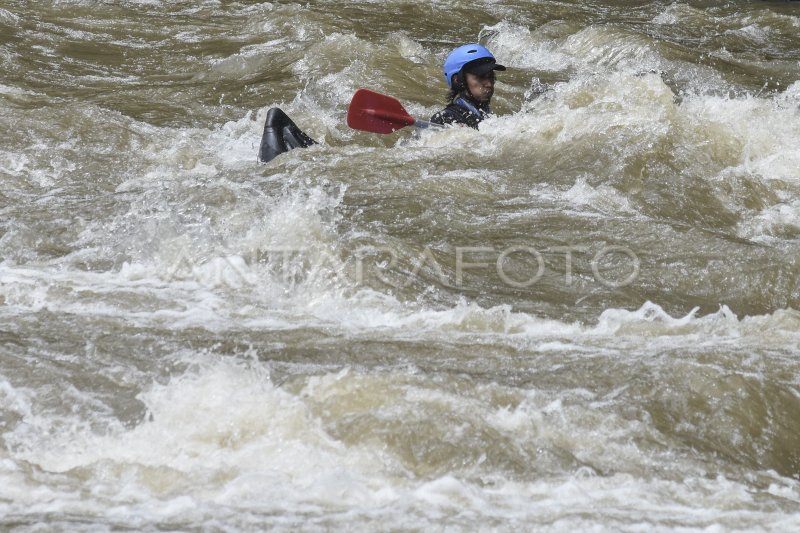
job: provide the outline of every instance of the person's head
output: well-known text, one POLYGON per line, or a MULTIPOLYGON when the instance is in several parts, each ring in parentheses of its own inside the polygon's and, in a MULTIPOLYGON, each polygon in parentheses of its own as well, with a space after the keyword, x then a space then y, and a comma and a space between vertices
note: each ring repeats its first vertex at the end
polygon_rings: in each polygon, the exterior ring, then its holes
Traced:
POLYGON ((502 71, 507 69, 502 65, 498 64, 490 51, 481 45, 473 43, 461 46, 453 50, 446 59, 444 65, 444 75, 450 89, 449 98, 451 100, 462 92, 479 104, 488 104, 493 94, 495 78, 494 71, 498 70, 502 71))

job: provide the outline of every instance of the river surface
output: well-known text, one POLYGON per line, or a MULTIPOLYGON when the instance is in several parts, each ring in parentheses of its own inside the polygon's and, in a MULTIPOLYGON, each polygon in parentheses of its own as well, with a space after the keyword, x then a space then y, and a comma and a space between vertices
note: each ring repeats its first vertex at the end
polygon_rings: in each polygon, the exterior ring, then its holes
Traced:
POLYGON ((0 11, 0 530, 26 531, 780 531, 800 528, 800 2, 527 0, 235 2, 3 0, 0 11), (498 73, 493 117, 479 127, 381 135, 350 130, 344 119, 353 91, 363 86, 399 98, 411 114, 424 119, 442 107, 446 90, 440 66, 449 50, 470 40, 486 44, 509 70, 498 73), (280 105, 318 144, 261 164, 256 159, 266 111, 280 105))

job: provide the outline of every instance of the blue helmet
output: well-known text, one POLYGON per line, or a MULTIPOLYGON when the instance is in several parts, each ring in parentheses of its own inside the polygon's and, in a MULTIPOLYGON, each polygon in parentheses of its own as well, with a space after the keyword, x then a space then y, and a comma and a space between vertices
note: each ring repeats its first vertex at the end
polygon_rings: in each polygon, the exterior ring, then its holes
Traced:
POLYGON ((504 66, 497 64, 494 56, 488 49, 479 44, 474 43, 460 46, 452 51, 447 57, 444 63, 444 74, 448 87, 452 88, 452 79, 454 75, 459 73, 465 65, 477 60, 484 60, 479 62, 483 65, 482 71, 487 72, 491 70, 505 70, 504 66))

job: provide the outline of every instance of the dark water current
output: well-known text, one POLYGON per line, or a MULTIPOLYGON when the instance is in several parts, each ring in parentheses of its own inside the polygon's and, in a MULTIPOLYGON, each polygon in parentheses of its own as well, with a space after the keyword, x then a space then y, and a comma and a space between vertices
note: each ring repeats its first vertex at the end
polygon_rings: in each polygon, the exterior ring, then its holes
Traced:
POLYGON ((455 531, 793 531, 800 523, 800 2, 731 1, 619 2, 533 0, 340 2, 4 1, 0 10, 0 529, 15 531, 253 531, 260 530, 455 531), (459 128, 382 136, 347 129, 344 116, 353 91, 363 86, 398 97, 411 113, 424 119, 441 107, 446 89, 439 67, 450 48, 480 39, 509 70, 498 75, 493 117, 477 131, 459 128), (259 165, 256 156, 266 110, 277 104, 321 144, 259 165))

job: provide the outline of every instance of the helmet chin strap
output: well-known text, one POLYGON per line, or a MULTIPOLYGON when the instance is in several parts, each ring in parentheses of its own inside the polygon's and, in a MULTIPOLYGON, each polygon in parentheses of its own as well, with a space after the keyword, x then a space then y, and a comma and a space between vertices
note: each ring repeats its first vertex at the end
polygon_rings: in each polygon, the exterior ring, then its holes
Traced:
POLYGON ((479 120, 483 119, 490 111, 487 106, 482 109, 477 107, 473 101, 467 98, 459 96, 454 101, 454 103, 460 106, 468 111, 479 120))

